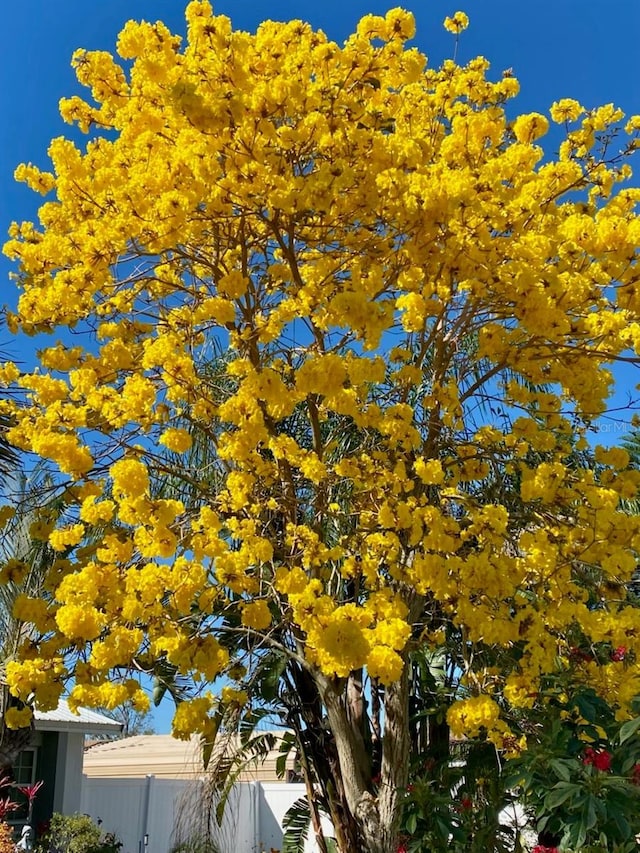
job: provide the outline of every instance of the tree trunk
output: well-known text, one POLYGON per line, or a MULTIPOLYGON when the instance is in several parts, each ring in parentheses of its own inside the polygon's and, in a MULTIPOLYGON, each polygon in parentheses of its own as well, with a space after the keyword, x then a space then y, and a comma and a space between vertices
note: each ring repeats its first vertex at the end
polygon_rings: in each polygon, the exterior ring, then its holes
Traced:
POLYGON ((308 671, 298 666, 290 666, 289 671, 298 701, 289 707, 288 722, 296 733, 300 752, 308 761, 313 769, 313 774, 324 796, 334 830, 338 851, 357 851, 359 847, 359 832, 357 824, 348 807, 340 773, 339 762, 334 738, 325 725, 323 704, 320 696, 318 684, 308 671))
POLYGON ((408 669, 405 665, 401 679, 385 688, 384 705, 384 719, 381 782, 378 800, 379 824, 382 843, 380 849, 393 853, 397 850, 399 838, 399 825, 402 803, 408 783, 409 761, 409 739, 408 669))
POLYGON ((12 707, 23 707, 23 703, 11 696, 7 686, 3 684, 0 688, 0 778, 7 777, 13 779, 13 768, 20 753, 30 744, 33 727, 33 717, 30 726, 18 729, 8 728, 5 724, 6 711, 12 707))
POLYGON ((341 851, 341 853, 394 853, 398 848, 400 808, 408 777, 409 736, 408 725, 408 675, 406 667, 401 680, 386 687, 384 698, 384 725, 381 775, 379 785, 375 786, 371 777, 371 759, 359 725, 354 725, 347 710, 344 691, 337 683, 320 677, 319 686, 337 749, 341 776, 349 810, 355 818, 360 829, 360 842, 358 850, 341 851))

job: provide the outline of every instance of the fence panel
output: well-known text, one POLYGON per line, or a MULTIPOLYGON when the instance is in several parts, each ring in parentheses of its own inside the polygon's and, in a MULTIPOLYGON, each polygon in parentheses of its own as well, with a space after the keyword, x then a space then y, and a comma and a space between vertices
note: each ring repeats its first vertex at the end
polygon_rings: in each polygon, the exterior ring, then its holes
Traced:
POLYGON ((217 801, 208 796, 206 782, 203 781, 185 791, 176 804, 175 818, 173 836, 175 842, 185 842, 191 839, 209 837, 214 842, 215 848, 220 853, 257 853, 256 830, 258 824, 257 799, 258 790, 255 783, 247 783, 237 784, 231 792, 224 809, 222 824, 218 825, 216 814, 217 801))
POLYGON ((114 832, 123 842, 122 853, 139 853, 139 843, 141 835, 144 812, 144 798, 147 786, 146 779, 88 779, 84 776, 82 789, 81 806, 82 812, 91 816, 94 820, 100 822, 104 830, 114 832))
POLYGON ((169 853, 173 845, 172 835, 176 820, 176 810, 186 787, 192 783, 181 780, 163 780, 149 776, 141 779, 117 779, 83 778, 82 811, 101 823, 103 830, 114 832, 123 843, 122 853, 169 853))
MULTIPOLYGON (((114 832, 124 844, 121 853, 171 853, 178 843, 204 836, 208 830, 220 853, 257 853, 281 848, 283 839, 282 820, 289 806, 305 794, 305 785, 295 784, 254 782, 237 784, 225 808, 222 826, 218 826, 215 817, 215 805, 207 801, 205 784, 201 781, 171 780, 149 777, 138 779, 104 779, 97 777, 83 777, 82 811, 102 823, 103 830, 114 832)), ((311 829, 305 847, 305 853, 317 853, 317 846, 311 829)), ((330 835, 330 823, 323 821, 324 828, 330 835)))

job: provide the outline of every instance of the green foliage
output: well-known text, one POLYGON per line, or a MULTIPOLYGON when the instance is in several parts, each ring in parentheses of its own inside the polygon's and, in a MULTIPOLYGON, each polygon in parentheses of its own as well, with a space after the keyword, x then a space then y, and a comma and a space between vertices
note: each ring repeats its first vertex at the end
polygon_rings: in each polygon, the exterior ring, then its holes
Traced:
MULTIPOLYGON (((512 753, 499 752, 482 737, 452 745, 446 738, 447 751, 436 759, 428 747, 415 751, 402 814, 402 849, 410 853, 439 853, 444 850, 464 853, 510 853, 524 850, 518 827, 509 826, 501 816, 507 807, 517 802, 524 807, 527 825, 562 850, 577 853, 631 853, 638 850, 636 838, 640 833, 640 717, 619 720, 615 709, 588 687, 562 676, 547 682, 545 693, 538 695, 532 707, 515 712, 510 726, 521 738, 515 738, 512 753), (527 749, 521 749, 526 738, 527 749)), ((422 672, 421 682, 427 693, 437 691, 430 675, 422 672)), ((620 648, 606 654, 623 666, 625 650, 620 648)), ((435 705, 427 710, 427 718, 435 719, 437 712, 435 705)), ((423 715, 417 714, 413 722, 423 722, 423 715)))
POLYGON ((52 817, 49 829, 45 835, 39 842, 37 848, 38 853, 118 853, 123 844, 111 833, 103 833, 89 816, 80 814, 70 815, 64 815, 56 813, 52 817))
POLYGON ((308 833, 311 816, 310 805, 307 797, 302 797, 294 802, 289 808, 286 813, 283 820, 283 827, 284 833, 282 853, 304 853, 304 848, 308 833))
POLYGON ((445 850, 473 853, 510 853, 517 848, 516 832, 501 820, 501 811, 514 802, 514 796, 507 790, 496 751, 491 744, 480 740, 468 742, 458 752, 439 761, 419 755, 412 766, 411 781, 405 796, 402 827, 405 840, 404 845, 408 853, 429 853, 445 850))
POLYGON ((621 722, 616 719, 613 709, 589 688, 580 687, 569 698, 563 693, 548 702, 536 731, 536 738, 519 758, 507 762, 504 782, 518 791, 538 830, 561 840, 562 848, 587 853, 592 850, 626 853, 637 850, 635 838, 640 832, 640 738, 637 733, 640 723, 638 719, 621 722))
MULTIPOLYGON (((311 821, 311 808, 308 798, 304 796, 295 801, 288 809, 283 819, 282 824, 284 833, 281 853, 304 853, 305 845, 309 832, 311 821)), ((319 815, 329 816, 327 801, 321 796, 317 796, 314 801, 319 815)), ((322 836, 328 853, 336 853, 337 849, 336 840, 330 836, 322 836)))

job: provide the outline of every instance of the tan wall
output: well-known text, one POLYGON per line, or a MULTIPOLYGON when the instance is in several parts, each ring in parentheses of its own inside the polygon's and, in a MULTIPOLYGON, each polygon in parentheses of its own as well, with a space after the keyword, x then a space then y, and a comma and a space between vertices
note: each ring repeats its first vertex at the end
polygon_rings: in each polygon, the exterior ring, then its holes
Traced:
MULTIPOLYGON (((168 779, 182 779, 197 778, 206 774, 201 758, 199 741, 195 738, 187 742, 176 740, 169 735, 150 735, 134 737, 95 745, 85 750, 83 771, 86 776, 94 778, 141 778, 148 775, 168 779)), ((240 776, 239 781, 279 781, 276 773, 277 749, 267 757, 263 764, 253 766, 240 776)), ((287 759, 287 768, 291 770, 294 766, 293 755, 287 759)))

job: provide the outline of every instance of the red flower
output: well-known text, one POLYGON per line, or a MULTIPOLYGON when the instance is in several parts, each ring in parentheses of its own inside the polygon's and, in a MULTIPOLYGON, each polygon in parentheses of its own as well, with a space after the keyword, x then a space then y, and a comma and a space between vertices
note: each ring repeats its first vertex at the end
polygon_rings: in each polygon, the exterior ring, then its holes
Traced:
POLYGON ((397 849, 397 853, 408 853, 408 849, 407 848, 403 842, 402 842, 398 845, 397 849))
POLYGON ((603 772, 608 772, 611 768, 612 759, 611 754, 604 750, 599 752, 595 755, 593 763, 596 768, 603 772))
POLYGON ((627 649, 625 646, 621 646, 614 649, 611 653, 611 660, 615 662, 620 662, 624 660, 626 655, 627 649))
POLYGON ((554 846, 552 847, 547 846, 539 844, 532 849, 532 853, 558 853, 558 848, 554 846))
POLYGON ((30 804, 34 800, 36 795, 42 786, 43 786, 44 782, 42 780, 35 783, 28 785, 25 784, 16 786, 27 798, 30 804))
POLYGON ((636 785, 640 785, 640 763, 636 763, 632 768, 631 779, 632 784, 636 785))
POLYGON ((12 811, 16 810, 19 806, 17 802, 12 801, 9 796, 4 798, 0 798, 0 821, 5 819, 8 814, 12 811))
POLYGON ((464 811, 468 811, 472 809, 473 803, 472 799, 467 796, 463 796, 460 801, 460 808, 464 811))
POLYGON ((591 747, 587 747, 584 752, 582 762, 584 766, 592 765, 600 771, 607 772, 611 769, 612 757, 608 751, 604 750, 595 750, 591 747))

